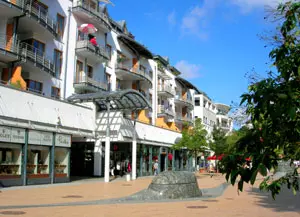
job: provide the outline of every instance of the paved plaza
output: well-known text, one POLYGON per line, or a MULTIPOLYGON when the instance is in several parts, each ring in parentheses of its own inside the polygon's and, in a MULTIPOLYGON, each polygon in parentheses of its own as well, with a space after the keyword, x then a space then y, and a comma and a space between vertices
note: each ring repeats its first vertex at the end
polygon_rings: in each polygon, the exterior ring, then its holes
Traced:
MULTIPOLYGON (((229 186, 218 196, 209 198, 185 200, 144 202, 142 201, 129 201, 116 203, 116 198, 120 198, 128 196, 147 188, 153 177, 136 179, 136 181, 126 182, 125 178, 115 180, 110 183, 104 183, 102 179, 96 179, 77 181, 66 184, 62 184, 42 186, 15 187, 13 188, 1 189, 0 198, 0 216, 28 216, 32 217, 41 216, 49 216, 53 217, 64 216, 76 216, 85 217, 94 216, 115 217, 120 216, 141 217, 153 216, 157 217, 162 216, 179 216, 212 216, 216 217, 223 216, 252 216, 262 216, 266 217, 271 216, 287 216, 291 217, 296 216, 300 216, 300 195, 294 196, 286 190, 282 194, 276 201, 273 201, 269 194, 260 192, 256 186, 253 187, 246 184, 244 192, 238 193, 236 187, 229 186)), ((212 178, 206 175, 197 175, 199 186, 202 189, 215 188, 221 185, 225 182, 225 178, 219 175, 212 178)))

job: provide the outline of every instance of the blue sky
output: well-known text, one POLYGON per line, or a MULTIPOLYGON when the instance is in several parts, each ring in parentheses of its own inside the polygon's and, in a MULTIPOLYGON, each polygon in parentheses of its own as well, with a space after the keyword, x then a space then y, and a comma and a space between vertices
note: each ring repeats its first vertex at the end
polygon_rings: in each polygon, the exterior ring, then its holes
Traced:
POLYGON ((273 26, 264 20, 265 12, 265 4, 274 5, 274 0, 189 0, 182 1, 174 0, 113 0, 114 6, 108 6, 109 13, 112 18, 116 20, 126 20, 129 31, 133 33, 138 41, 144 44, 154 53, 163 56, 169 56, 171 64, 183 72, 182 76, 193 83, 197 87, 205 92, 216 102, 231 104, 231 101, 239 102, 241 94, 247 90, 247 80, 244 75, 253 68, 260 74, 265 74, 266 70, 270 70, 268 54, 270 50, 264 47, 266 43, 257 36, 273 26))

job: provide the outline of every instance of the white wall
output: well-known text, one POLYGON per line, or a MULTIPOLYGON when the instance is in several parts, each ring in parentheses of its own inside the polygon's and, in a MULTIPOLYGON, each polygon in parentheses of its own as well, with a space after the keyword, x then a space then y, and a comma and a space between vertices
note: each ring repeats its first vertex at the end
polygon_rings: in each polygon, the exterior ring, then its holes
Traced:
POLYGON ((90 131, 94 131, 94 115, 93 110, 61 101, 55 100, 15 89, 0 85, 0 116, 4 116, 8 118, 26 120, 52 125, 57 125, 58 117, 60 118, 62 127, 73 128, 75 131, 80 129, 90 131))

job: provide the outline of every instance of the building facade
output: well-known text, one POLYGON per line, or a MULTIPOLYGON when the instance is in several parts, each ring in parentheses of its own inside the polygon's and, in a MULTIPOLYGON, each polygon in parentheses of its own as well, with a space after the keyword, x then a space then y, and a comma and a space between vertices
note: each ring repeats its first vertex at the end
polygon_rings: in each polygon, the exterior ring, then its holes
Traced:
POLYGON ((168 59, 152 53, 147 47, 138 42, 128 29, 125 21, 116 21, 111 18, 105 4, 96 0, 79 0, 75 1, 63 0, 0 0, 0 123, 0 184, 4 186, 63 182, 69 181, 71 176, 104 176, 108 182, 110 169, 117 166, 120 161, 129 161, 132 165, 132 179, 138 176, 153 175, 152 164, 158 159, 161 171, 168 170, 187 170, 192 168, 192 161, 185 150, 173 151, 170 147, 181 138, 181 131, 186 127, 192 126, 196 111, 194 103, 200 93, 194 85, 180 77, 180 72, 170 64, 168 59), (126 93, 129 101, 133 95, 138 95, 140 100, 144 100, 149 106, 139 110, 125 109, 124 101, 114 98, 114 104, 110 113, 92 100, 83 100, 75 103, 68 100, 74 96, 93 96, 98 93, 102 96, 118 93, 126 93), (77 28, 83 24, 92 24, 98 29, 94 34, 84 33, 77 28), (92 37, 96 43, 91 43, 92 37))

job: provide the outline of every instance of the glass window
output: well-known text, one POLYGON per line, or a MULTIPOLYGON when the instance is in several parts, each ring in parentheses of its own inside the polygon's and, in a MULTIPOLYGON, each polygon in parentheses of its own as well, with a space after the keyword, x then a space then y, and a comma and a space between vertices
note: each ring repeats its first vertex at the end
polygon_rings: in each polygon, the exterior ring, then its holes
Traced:
POLYGON ((76 82, 81 82, 82 78, 83 68, 83 63, 77 60, 76 69, 76 82))
POLYGON ((59 36, 63 37, 64 29, 64 25, 65 19, 62 15, 58 14, 57 15, 57 24, 58 34, 59 36))
POLYGON ((6 144, 0 143, 0 180, 3 175, 6 178, 10 176, 20 176, 21 174, 22 151, 22 147, 21 145, 11 144, 6 144))
POLYGON ((55 177, 66 177, 68 176, 69 164, 69 149, 67 148, 55 147, 55 177))
POLYGON ((55 75, 58 79, 60 77, 62 65, 62 52, 58 50, 54 49, 54 59, 55 71, 55 75))
POLYGON ((87 70, 87 75, 89 78, 93 78, 93 67, 88 65, 87 68, 88 72, 87 70))
POLYGON ((26 80, 27 86, 29 91, 32 91, 40 94, 42 93, 43 85, 42 83, 37 81, 31 80, 26 80))
POLYGON ((30 145, 28 146, 27 161, 27 176, 30 178, 42 178, 47 177, 49 176, 49 172, 50 152, 50 147, 46 146, 38 146, 30 145))
POLYGON ((200 106, 200 99, 199 98, 195 98, 195 106, 200 106))
POLYGON ((107 44, 106 46, 106 50, 108 54, 109 60, 111 60, 112 53, 112 49, 111 45, 107 44))
POLYGON ((58 98, 59 100, 60 96, 60 88, 59 88, 52 86, 51 89, 51 97, 58 98))

